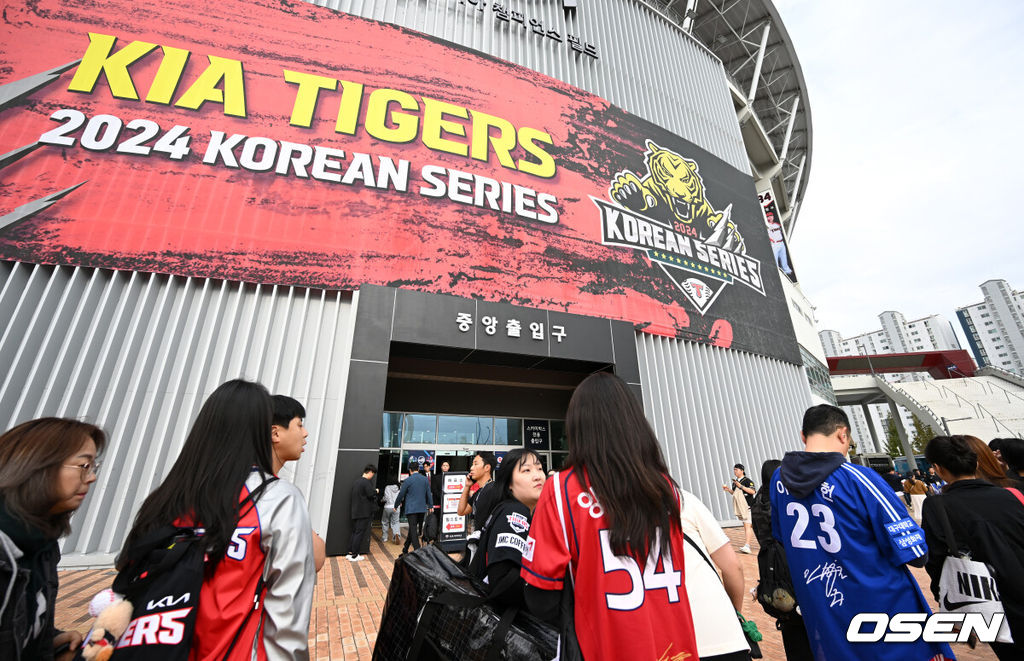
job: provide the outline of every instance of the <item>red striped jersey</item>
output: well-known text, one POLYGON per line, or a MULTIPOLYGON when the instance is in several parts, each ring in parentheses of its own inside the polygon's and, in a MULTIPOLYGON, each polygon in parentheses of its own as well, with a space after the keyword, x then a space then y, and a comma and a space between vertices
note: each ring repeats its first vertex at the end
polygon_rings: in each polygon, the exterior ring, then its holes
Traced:
POLYGON ((591 489, 581 487, 576 469, 558 473, 546 483, 535 511, 523 559, 522 576, 527 583, 541 589, 575 589, 575 624, 582 654, 589 661, 600 659, 629 659, 633 661, 697 661, 698 657, 689 604, 684 583, 684 538, 680 528, 672 529, 668 554, 661 555, 657 541, 652 544, 648 557, 641 563, 631 556, 616 556, 611 549, 607 524, 600 504, 591 489))

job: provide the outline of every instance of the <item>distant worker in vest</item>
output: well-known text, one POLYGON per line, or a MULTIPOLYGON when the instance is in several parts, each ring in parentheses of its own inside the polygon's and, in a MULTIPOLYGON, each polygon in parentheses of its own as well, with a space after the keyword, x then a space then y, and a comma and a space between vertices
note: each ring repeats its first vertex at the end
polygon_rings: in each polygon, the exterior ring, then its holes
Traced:
POLYGON ((923 530, 909 517, 905 507, 874 469, 846 462, 851 440, 849 419, 840 408, 821 404, 805 411, 801 433, 806 450, 785 453, 781 467, 774 473, 770 487, 772 535, 783 544, 814 657, 820 661, 925 661, 955 658, 948 644, 922 642, 849 641, 848 636, 874 632, 873 622, 858 625, 855 617, 862 613, 913 613, 932 614, 916 580, 905 565, 924 566, 928 551, 923 530))
POLYGON ((409 477, 402 483, 396 503, 396 509, 405 504, 405 512, 408 522, 407 536, 402 550, 403 554, 409 551, 410 547, 414 550, 419 549, 422 524, 426 513, 432 506, 433 502, 429 483, 424 470, 416 463, 411 463, 409 467, 409 477))
POLYGON ((371 464, 367 464, 364 468, 362 475, 354 481, 351 491, 350 500, 350 511, 352 523, 348 557, 349 561, 356 562, 364 559, 361 550, 365 543, 371 519, 376 509, 377 490, 374 486, 373 481, 377 468, 371 464))
POLYGON ((733 507, 736 518, 743 523, 745 535, 745 544, 740 548, 740 552, 748 554, 752 553, 750 545, 753 537, 753 533, 750 516, 750 510, 756 490, 753 481, 745 475, 745 465, 737 463, 733 469, 734 476, 731 485, 722 485, 723 490, 733 495, 733 507))

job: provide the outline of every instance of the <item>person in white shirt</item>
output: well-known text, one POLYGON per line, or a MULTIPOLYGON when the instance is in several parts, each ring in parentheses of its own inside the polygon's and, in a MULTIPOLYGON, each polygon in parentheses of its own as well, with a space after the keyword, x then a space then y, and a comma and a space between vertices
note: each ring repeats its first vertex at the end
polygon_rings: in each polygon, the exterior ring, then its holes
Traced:
POLYGON ((393 483, 386 486, 383 493, 382 536, 383 542, 387 543, 389 539, 389 530, 394 544, 400 544, 400 524, 399 520, 400 516, 399 512, 395 507, 395 502, 399 493, 399 486, 393 483))
POLYGON ((743 570, 738 556, 711 511, 695 495, 681 489, 683 507, 681 513, 682 528, 687 540, 685 547, 685 584, 687 595, 700 595, 700 599, 691 600, 691 611, 700 661, 747 661, 751 658, 748 645, 736 613, 742 609, 744 588, 743 570), (711 563, 721 572, 721 579, 711 563))

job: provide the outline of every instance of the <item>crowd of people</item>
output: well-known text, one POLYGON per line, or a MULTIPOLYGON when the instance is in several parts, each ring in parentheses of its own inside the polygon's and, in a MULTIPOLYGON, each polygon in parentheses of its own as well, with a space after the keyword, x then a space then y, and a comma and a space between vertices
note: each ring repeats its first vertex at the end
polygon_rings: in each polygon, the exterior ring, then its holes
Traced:
MULTIPOLYGON (((743 617, 743 565, 709 507, 675 481, 639 402, 622 380, 602 371, 582 380, 570 400, 565 421, 569 454, 563 471, 546 475, 539 454, 523 447, 507 453, 500 470, 492 452, 477 453, 458 502, 458 513, 470 518, 475 542, 463 563, 496 605, 520 607, 561 630, 565 658, 641 658, 737 661, 756 658, 759 633, 743 617)), ((945 574, 952 560, 984 564, 1002 601, 1007 629, 991 647, 1000 659, 1024 659, 1024 440, 1000 438, 988 445, 970 436, 936 436, 924 450, 930 469, 898 481, 847 461, 851 425, 841 409, 823 404, 807 410, 800 429, 804 448, 762 465, 760 490, 739 463, 726 490, 747 537, 739 552, 749 553, 756 537, 762 571, 790 577, 787 612, 778 622, 788 659, 922 661, 955 657, 947 642, 850 641, 850 623, 862 613, 931 613, 908 565, 926 568, 935 598, 948 597, 945 574)), ((195 659, 305 659, 316 573, 324 561, 324 542, 312 531, 304 498, 295 486, 276 477, 286 462, 300 459, 307 439, 302 404, 249 381, 235 380, 221 385, 205 401, 169 474, 140 506, 117 562, 122 571, 138 545, 166 526, 201 533, 205 554, 195 625, 186 644, 195 659)), ((22 423, 0 436, 0 659, 71 659, 82 642, 82 634, 54 629, 60 537, 70 532, 69 520, 97 479, 107 438, 99 427, 74 420, 45 418, 22 423)), ((367 464, 351 490, 352 533, 347 558, 358 563, 376 507, 383 507, 382 536, 400 544, 399 511, 409 519, 402 555, 419 549, 423 518, 440 504, 439 481, 416 469, 400 485, 375 486, 377 467, 367 464)))

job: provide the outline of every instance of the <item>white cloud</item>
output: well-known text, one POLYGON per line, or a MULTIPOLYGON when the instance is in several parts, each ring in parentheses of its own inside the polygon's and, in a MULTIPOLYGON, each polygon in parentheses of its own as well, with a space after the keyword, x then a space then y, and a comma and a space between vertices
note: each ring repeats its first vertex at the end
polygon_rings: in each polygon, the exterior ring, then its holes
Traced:
POLYGON ((1024 27, 1024 3, 905 2, 780 0, 776 2, 805 74, 813 122, 813 160, 798 224, 792 240, 795 264, 804 290, 815 304, 820 324, 848 336, 878 327, 877 315, 884 310, 899 310, 910 319, 937 313, 956 323, 954 308, 982 300, 978 285, 989 278, 1002 278, 1018 289, 1024 288, 1024 223, 1018 220, 1024 203, 1024 187, 1017 169, 1024 147, 1024 84, 1024 47, 1019 37, 1024 27))

